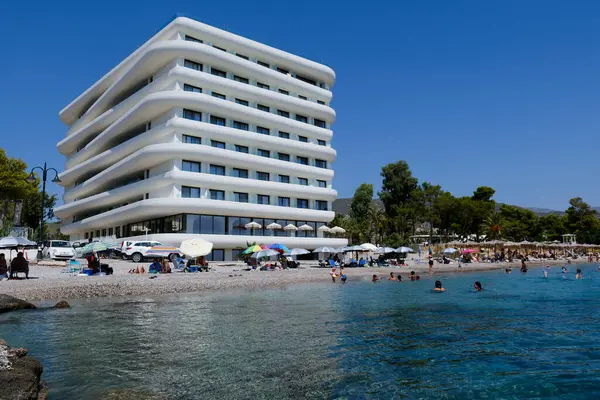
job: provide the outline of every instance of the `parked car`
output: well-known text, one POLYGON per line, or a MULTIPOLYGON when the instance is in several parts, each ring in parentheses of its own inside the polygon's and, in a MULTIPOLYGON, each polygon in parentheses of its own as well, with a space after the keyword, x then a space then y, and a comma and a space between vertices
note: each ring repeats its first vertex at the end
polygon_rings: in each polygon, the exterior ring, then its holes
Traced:
POLYGON ((57 259, 72 259, 75 255, 75 251, 71 245, 68 241, 60 240, 52 240, 44 242, 42 250, 42 254, 44 258, 57 259))
MULTIPOLYGON (((155 241, 124 241, 122 245, 122 253, 124 258, 130 259, 134 262, 140 262, 146 259, 155 257, 155 255, 149 254, 148 256, 147 252, 154 246, 162 246, 163 244, 159 242, 155 241)), ((172 260, 176 258, 178 254, 176 253, 168 254, 168 258, 172 260)))

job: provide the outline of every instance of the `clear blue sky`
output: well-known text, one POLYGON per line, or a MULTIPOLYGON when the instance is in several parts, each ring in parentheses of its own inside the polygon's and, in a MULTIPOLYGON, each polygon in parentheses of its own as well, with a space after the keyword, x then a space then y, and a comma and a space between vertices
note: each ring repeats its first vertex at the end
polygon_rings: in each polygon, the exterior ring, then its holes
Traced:
MULTIPOLYGON (((520 205, 565 209, 570 197, 581 196, 593 205, 600 205, 600 187, 596 183, 600 140, 600 1, 379 1, 358 2, 315 0, 289 1, 108 1, 96 2, 66 1, 52 2, 6 2, 0 16, 0 40, 2 55, 0 66, 0 105, 3 123, 0 132, 0 144, 12 156, 21 157, 30 165, 48 164, 62 170, 65 160, 54 147, 67 131, 57 112, 156 32, 177 13, 186 14, 201 21, 331 66, 337 72, 333 106, 337 112, 333 144, 337 151, 335 186, 342 197, 351 196, 356 186, 365 181, 380 187, 380 166, 401 159, 407 160, 417 178, 437 183, 456 195, 469 195, 477 185, 490 185, 497 190, 496 200, 520 205)), ((61 189, 51 185, 51 191, 63 194, 61 189)))

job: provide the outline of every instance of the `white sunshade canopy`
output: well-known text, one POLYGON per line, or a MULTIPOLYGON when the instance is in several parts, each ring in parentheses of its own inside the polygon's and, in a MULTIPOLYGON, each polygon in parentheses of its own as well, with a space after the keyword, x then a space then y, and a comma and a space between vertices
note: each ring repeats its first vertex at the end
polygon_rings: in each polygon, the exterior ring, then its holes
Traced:
POLYGON ((278 252, 272 249, 266 249, 253 253, 251 257, 254 258, 261 258, 266 257, 275 256, 279 254, 278 252))
POLYGON ((283 229, 287 231, 296 231, 298 230, 298 226, 297 228, 296 226, 292 224, 287 224, 289 225, 286 225, 283 229))
POLYGON ((272 223, 266 226, 266 228, 270 230, 277 230, 282 229, 282 226, 280 224, 274 223, 272 223))
POLYGON ((203 256, 207 255, 211 252, 214 244, 199 238, 194 239, 184 240, 179 247, 182 253, 190 257, 194 258, 203 256))
POLYGON ((442 253, 447 254, 452 254, 457 252, 458 250, 454 248, 447 248, 443 250, 442 253))
POLYGON ((262 227, 262 225, 256 222, 252 221, 252 222, 245 224, 245 228, 248 229, 261 229, 262 227))
POLYGON ((305 249, 301 248, 292 248, 289 253, 285 253, 291 255, 293 256, 296 255, 310 254, 311 252, 305 249))
POLYGON ((364 243, 360 246, 369 251, 376 251, 378 247, 370 243, 364 243))
POLYGON ((0 248, 16 247, 19 246, 18 239, 12 236, 8 236, 1 239, 0 240, 0 248))
POLYGON ((403 246, 402 246, 398 248, 397 247, 396 252, 401 253, 411 253, 415 251, 411 248, 403 246))
POLYGON ((375 253, 382 254, 386 254, 395 252, 395 250, 394 248, 386 247, 378 247, 375 251, 375 253))
POLYGON ((347 231, 343 228, 338 226, 334 226, 336 227, 331 228, 331 232, 334 233, 344 233, 347 231))
POLYGON ((303 224, 305 225, 301 225, 298 229, 301 231, 311 231, 315 229, 311 226, 307 224, 303 224))
POLYGON ((344 248, 345 253, 346 252, 355 251, 361 252, 368 251, 368 250, 359 245, 354 245, 356 246, 349 246, 344 248))
POLYGON ((330 228, 325 225, 322 226, 317 229, 317 231, 322 232, 331 232, 331 228, 330 228))
POLYGON ((323 247, 316 248, 314 251, 313 249, 313 253, 337 253, 338 251, 338 249, 326 246, 321 246, 323 247))

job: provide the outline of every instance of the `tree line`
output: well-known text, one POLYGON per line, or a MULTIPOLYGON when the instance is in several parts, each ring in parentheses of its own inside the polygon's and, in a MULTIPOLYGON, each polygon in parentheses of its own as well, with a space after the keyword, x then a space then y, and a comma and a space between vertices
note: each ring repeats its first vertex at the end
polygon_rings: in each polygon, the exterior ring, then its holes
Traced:
MULTIPOLYGON (((39 223, 42 212, 41 207, 41 201, 42 193, 40 189, 40 180, 38 177, 32 184, 26 180, 29 175, 28 167, 24 160, 8 157, 4 149, 0 148, 0 237, 8 235, 15 226, 28 227, 33 229, 33 238, 39 238, 39 223)), ((47 221, 54 218, 53 209, 56 203, 57 195, 50 195, 46 193, 44 215, 47 221)))
POLYGON ((344 228, 351 243, 372 242, 379 245, 395 247, 408 243, 410 237, 417 234, 427 235, 431 238, 439 235, 443 241, 471 237, 477 240, 503 239, 517 242, 525 240, 532 241, 547 241, 562 240, 562 235, 567 233, 576 234, 578 243, 600 244, 600 222, 595 211, 580 197, 572 198, 563 216, 553 213, 540 216, 528 209, 506 204, 499 204, 494 200, 495 190, 487 186, 477 187, 471 196, 456 197, 442 188, 429 182, 420 182, 412 173, 407 162, 402 160, 384 166, 381 172, 382 182, 381 187, 377 194, 382 206, 374 201, 374 188, 372 184, 363 183, 355 190, 348 215, 337 214, 331 224, 340 226, 344 228))

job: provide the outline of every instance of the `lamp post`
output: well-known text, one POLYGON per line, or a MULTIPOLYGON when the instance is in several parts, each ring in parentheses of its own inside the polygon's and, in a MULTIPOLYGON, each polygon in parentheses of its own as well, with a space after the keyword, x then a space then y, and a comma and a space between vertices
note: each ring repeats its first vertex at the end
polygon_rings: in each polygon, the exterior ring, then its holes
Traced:
MULTIPOLYGON (((40 245, 42 245, 43 239, 44 212, 45 203, 46 185, 48 172, 53 171, 55 175, 51 182, 56 183, 60 183, 61 181, 58 176, 58 171, 53 168, 47 168, 47 165, 45 161, 43 168, 38 166, 31 169, 30 174, 27 179, 28 182, 33 183, 35 182, 36 178, 34 174, 35 169, 39 169, 42 173, 42 188, 41 207, 40 228, 39 237, 40 241, 40 245)), ((38 258, 41 259, 43 254, 39 250, 38 254, 38 258)))

